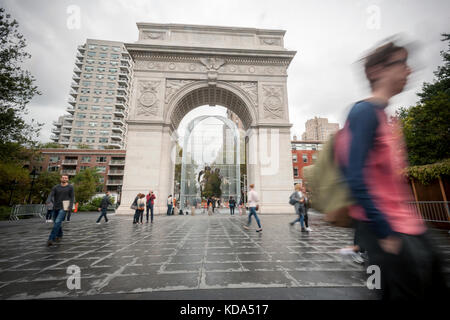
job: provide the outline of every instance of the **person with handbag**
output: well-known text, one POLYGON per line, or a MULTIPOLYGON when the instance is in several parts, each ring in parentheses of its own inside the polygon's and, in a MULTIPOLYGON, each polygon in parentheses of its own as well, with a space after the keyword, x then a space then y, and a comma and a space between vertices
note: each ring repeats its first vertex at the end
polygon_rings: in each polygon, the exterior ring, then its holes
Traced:
POLYGON ((296 214, 298 215, 298 218, 290 223, 290 226, 294 226, 295 222, 299 222, 301 226, 301 231, 304 232, 306 231, 304 224, 304 202, 305 202, 303 194, 301 190, 301 185, 296 183, 295 187, 295 191, 291 194, 290 198, 289 203, 294 206, 296 214))
POLYGON ((61 183, 53 187, 50 195, 49 200, 53 203, 54 215, 54 224, 48 239, 47 244, 49 246, 53 245, 53 241, 59 241, 63 237, 62 222, 64 221, 66 214, 71 211, 74 203, 74 190, 73 186, 69 184, 69 179, 68 175, 62 175, 60 179, 61 183))
POLYGON ((137 202, 137 207, 138 215, 136 221, 138 223, 143 224, 143 215, 145 210, 146 202, 145 198, 145 194, 141 193, 137 202))
POLYGON ((259 202, 258 194, 257 193, 254 189, 254 184, 250 184, 250 190, 248 194, 249 213, 247 225, 244 225, 244 228, 248 230, 251 223, 251 217, 254 216, 256 221, 258 225, 258 229, 256 229, 256 232, 261 232, 262 230, 261 224, 256 212, 259 208, 258 202, 259 202))

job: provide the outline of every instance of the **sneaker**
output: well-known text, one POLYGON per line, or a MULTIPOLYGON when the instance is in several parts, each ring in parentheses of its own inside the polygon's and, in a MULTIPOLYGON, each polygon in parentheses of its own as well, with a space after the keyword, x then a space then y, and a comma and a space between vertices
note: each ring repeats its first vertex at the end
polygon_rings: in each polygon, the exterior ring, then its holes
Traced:
POLYGON ((262 228, 260 228, 255 231, 257 232, 262 232, 262 228))
POLYGON ((105 222, 105 223, 109 223, 109 220, 105 222))
POLYGON ((100 224, 100 222, 96 222, 96 224, 100 224))
POLYGON ((249 227, 244 225, 243 228, 247 230, 249 230, 249 227))
POLYGON ((307 226, 306 231, 311 232, 312 230, 312 229, 308 227, 307 226))
POLYGON ((289 225, 292 226, 294 225, 294 222, 290 222, 289 225))
POLYGON ((352 256, 352 258, 355 263, 362 264, 364 263, 364 259, 361 254, 361 253, 357 252, 359 253, 354 253, 352 256))
POLYGON ((337 250, 338 253, 342 255, 353 255, 355 254, 355 250, 354 252, 353 248, 347 247, 346 248, 342 248, 337 250))
POLYGON ((49 240, 47 242, 47 246, 52 246, 53 245, 53 241, 49 240))

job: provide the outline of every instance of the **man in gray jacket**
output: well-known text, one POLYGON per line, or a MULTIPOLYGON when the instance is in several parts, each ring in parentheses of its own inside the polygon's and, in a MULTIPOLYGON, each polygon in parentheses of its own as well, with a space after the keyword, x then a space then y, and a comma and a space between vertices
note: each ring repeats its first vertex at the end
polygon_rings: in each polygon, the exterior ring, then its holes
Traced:
POLYGON ((102 217, 106 218, 105 219, 105 222, 108 223, 107 214, 107 210, 108 206, 112 204, 109 197, 110 193, 109 191, 106 191, 106 193, 104 197, 102 199, 100 206, 100 208, 98 208, 98 211, 101 211, 101 214, 98 219, 96 223, 99 224, 102 217))

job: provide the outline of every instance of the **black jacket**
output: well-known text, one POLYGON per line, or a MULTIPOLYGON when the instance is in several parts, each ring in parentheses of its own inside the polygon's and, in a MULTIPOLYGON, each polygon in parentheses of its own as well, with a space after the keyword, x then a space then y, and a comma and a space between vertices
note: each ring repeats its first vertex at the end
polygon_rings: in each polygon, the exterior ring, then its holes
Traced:
POLYGON ((109 205, 111 205, 112 204, 110 200, 109 196, 105 195, 102 199, 100 206, 101 209, 107 209, 109 205))

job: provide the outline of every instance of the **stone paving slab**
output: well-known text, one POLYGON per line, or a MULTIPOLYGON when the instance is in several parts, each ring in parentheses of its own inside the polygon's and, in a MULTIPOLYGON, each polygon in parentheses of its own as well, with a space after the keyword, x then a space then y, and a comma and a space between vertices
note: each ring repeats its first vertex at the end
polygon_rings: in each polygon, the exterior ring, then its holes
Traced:
MULTIPOLYGON (((353 233, 351 229, 336 228, 324 223, 321 215, 310 213, 311 233, 303 233, 287 224, 295 217, 287 215, 260 215, 263 228, 262 234, 255 232, 255 221, 252 230, 242 229, 247 217, 237 215, 231 216, 225 214, 186 216, 156 216, 154 224, 132 225, 132 217, 109 215, 110 223, 95 224, 98 213, 88 214, 74 214, 71 223, 64 222, 64 239, 52 247, 45 246, 52 225, 37 219, 12 222, 0 222, 0 299, 80 298, 95 299, 126 297, 148 299, 174 298, 187 299, 206 296, 219 298, 226 296, 247 299, 253 297, 244 295, 258 289, 268 297, 272 296, 271 290, 279 292, 278 297, 297 298, 334 299, 332 292, 339 292, 341 298, 356 299, 373 299, 375 294, 364 286, 367 276, 364 267, 336 253, 336 249, 353 244, 353 233), (81 289, 69 290, 67 286, 67 267, 77 265, 81 272, 81 289), (229 290, 234 290, 236 295, 231 294, 229 290)), ((447 232, 435 231, 433 235, 445 255, 446 271, 450 276, 450 238, 447 232)))

